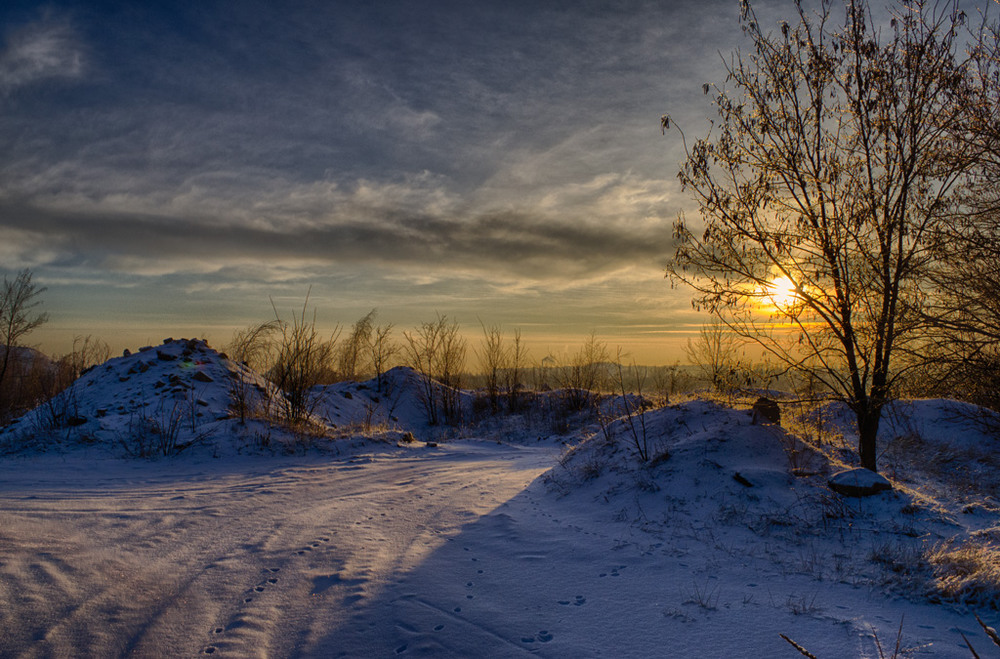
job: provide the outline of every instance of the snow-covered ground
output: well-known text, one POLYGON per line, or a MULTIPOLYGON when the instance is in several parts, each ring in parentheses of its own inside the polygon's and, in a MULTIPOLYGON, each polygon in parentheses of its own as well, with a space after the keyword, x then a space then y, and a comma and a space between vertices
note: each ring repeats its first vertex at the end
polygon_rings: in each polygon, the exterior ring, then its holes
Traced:
POLYGON ((0 437, 0 591, 0 656, 296 656, 801 657, 779 634, 793 639, 819 657, 879 657, 876 640, 890 657, 901 627, 903 656, 970 657, 962 633, 983 657, 1000 656, 972 615, 997 623, 996 594, 973 587, 948 592, 918 557, 948 539, 994 547, 1000 536, 995 443, 946 401, 915 401, 887 421, 882 460, 897 489, 868 499, 844 499, 825 484, 838 459, 850 462, 840 411, 830 405, 813 451, 774 426, 751 426, 749 413, 699 399, 648 413, 634 435, 626 422, 557 437, 520 417, 428 445, 419 405, 400 391, 410 374, 400 371, 392 405, 369 384, 328 387, 316 412, 340 434, 308 447, 276 432, 270 443, 226 415, 222 384, 237 368, 200 344, 175 342, 110 362, 86 375, 73 399, 76 424, 28 441, 47 425, 29 418, 0 437), (178 455, 152 460, 124 458, 137 419, 164 413, 166 399, 187 412, 182 438, 201 438, 178 455), (643 464, 636 458, 637 439, 653 459, 643 464))

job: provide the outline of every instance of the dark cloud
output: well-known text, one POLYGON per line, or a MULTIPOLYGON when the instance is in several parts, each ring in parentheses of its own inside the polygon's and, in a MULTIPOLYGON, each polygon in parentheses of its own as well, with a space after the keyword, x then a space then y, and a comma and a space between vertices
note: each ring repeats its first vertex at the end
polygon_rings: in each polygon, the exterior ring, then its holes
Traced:
POLYGON ((671 220, 684 205, 675 180, 680 142, 660 135, 657 118, 667 111, 692 134, 699 134, 707 107, 700 84, 721 79, 718 51, 729 51, 738 38, 737 5, 729 0, 665 2, 661 0, 460 2, 268 2, 128 3, 81 0, 13 1, 0 8, 0 24, 6 25, 0 56, 0 254, 7 268, 31 266, 48 282, 74 282, 75 300, 106 285, 182 286, 203 296, 243 285, 336 278, 361 296, 469 304, 483 295, 510 295, 510 303, 535 303, 543 316, 561 308, 544 293, 625 276, 658 282, 670 247, 671 220))
POLYGON ((201 218, 155 214, 55 212, 24 205, 0 204, 5 227, 18 233, 8 236, 9 249, 21 244, 27 252, 17 260, 27 261, 40 243, 48 245, 47 265, 111 270, 134 269, 136 273, 185 271, 197 260, 205 272, 220 272, 229 265, 245 263, 316 264, 373 263, 399 270, 412 267, 438 276, 495 273, 504 277, 553 282, 607 274, 640 262, 653 263, 669 249, 669 222, 631 223, 614 218, 580 217, 573 219, 546 217, 518 211, 500 211, 472 216, 413 214, 391 208, 367 208, 354 203, 337 220, 321 222, 276 222, 272 227, 209 222, 201 218))

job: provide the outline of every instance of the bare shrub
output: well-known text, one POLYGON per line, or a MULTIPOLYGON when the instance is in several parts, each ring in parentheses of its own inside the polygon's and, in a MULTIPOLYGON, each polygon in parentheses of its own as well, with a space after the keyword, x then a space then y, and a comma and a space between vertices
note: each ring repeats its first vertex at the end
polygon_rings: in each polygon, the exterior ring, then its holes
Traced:
POLYGON ((436 425, 440 423, 457 424, 461 419, 461 409, 459 391, 466 355, 466 343, 459 333, 459 325, 438 314, 437 320, 423 323, 412 333, 403 332, 405 340, 404 351, 410 366, 421 375, 420 398, 425 410, 429 424, 436 425))
POLYGON ((714 317, 702 326, 696 340, 688 339, 684 351, 690 363, 697 367, 703 379, 711 384, 715 390, 724 393, 730 392, 734 387, 735 364, 737 363, 738 345, 734 334, 730 332, 723 322, 714 317))
POLYGON ((94 367, 104 363, 110 358, 110 347, 106 342, 91 335, 80 337, 75 337, 73 342, 72 351, 58 360, 59 369, 64 380, 69 384, 94 367))
MULTIPOLYGON (((226 348, 227 355, 235 362, 256 373, 266 373, 271 369, 275 347, 274 340, 282 328, 279 320, 272 320, 255 324, 235 332, 231 341, 226 348)), ((250 373, 237 371, 232 374, 229 387, 233 410, 239 417, 241 422, 245 423, 247 418, 266 413, 270 402, 268 397, 250 373)))
POLYGON ((105 342, 90 335, 74 339, 72 351, 54 361, 35 351, 22 350, 18 359, 14 360, 8 373, 8 385, 15 389, 7 399, 13 404, 12 409, 22 411, 38 408, 40 412, 36 418, 40 432, 56 430, 68 427, 77 420, 81 419, 77 397, 71 386, 79 377, 95 366, 106 362, 110 355, 110 348, 105 342))
POLYGON ((586 341, 572 357, 569 363, 557 369, 558 384, 562 390, 565 404, 569 411, 580 411, 593 403, 596 397, 606 386, 608 365, 610 361, 607 345, 596 337, 596 333, 592 332, 586 341))
POLYGON ((651 368, 652 378, 652 385, 655 392, 664 399, 669 402, 672 397, 678 393, 690 389, 691 385, 691 379, 688 373, 683 370, 679 363, 671 365, 656 367, 651 368))
POLYGON ((528 352, 521 339, 521 330, 516 328, 513 332, 512 342, 508 350, 508 359, 505 374, 505 385, 509 412, 516 412, 520 410, 524 401, 522 377, 527 364, 528 352))
POLYGON ((488 327, 482 324, 483 336, 479 348, 475 350, 479 362, 479 366, 485 377, 486 385, 486 393, 491 413, 495 415, 500 412, 501 383, 503 371, 507 368, 510 359, 509 350, 504 341, 501 327, 497 325, 488 327))
POLYGON ((381 393, 385 390, 386 384, 384 377, 385 372, 390 368, 393 360, 400 350, 400 346, 392 340, 393 325, 390 323, 373 326, 368 347, 369 359, 375 374, 377 391, 381 393))
POLYGON ((369 362, 371 354, 369 348, 375 332, 375 324, 376 310, 372 309, 354 324, 349 334, 341 343, 337 358, 337 370, 340 378, 351 381, 356 381, 371 369, 369 362))
POLYGON ((615 364, 615 383, 621 394, 621 399, 624 410, 624 420, 632 439, 632 443, 638 454, 641 461, 648 462, 651 456, 645 416, 645 402, 643 398, 643 390, 648 374, 648 370, 637 366, 634 361, 630 370, 632 377, 631 382, 627 383, 624 369, 622 365, 623 355, 619 347, 615 364), (637 399, 633 400, 629 395, 627 388, 632 388, 637 399))
POLYGON ((278 325, 274 361, 268 372, 269 379, 284 393, 281 403, 281 412, 284 420, 293 427, 307 422, 315 408, 317 401, 311 391, 313 387, 331 379, 333 371, 332 364, 340 331, 339 325, 328 338, 324 338, 317 329, 315 311, 311 320, 307 320, 308 294, 300 314, 292 317, 291 322, 282 321, 276 309, 275 314, 278 325))
POLYGON ((129 456, 140 458, 167 457, 178 454, 205 439, 208 433, 193 433, 189 441, 181 441, 183 427, 186 413, 183 404, 179 403, 169 408, 162 401, 155 415, 148 415, 143 412, 131 414, 126 428, 118 437, 119 443, 129 456))

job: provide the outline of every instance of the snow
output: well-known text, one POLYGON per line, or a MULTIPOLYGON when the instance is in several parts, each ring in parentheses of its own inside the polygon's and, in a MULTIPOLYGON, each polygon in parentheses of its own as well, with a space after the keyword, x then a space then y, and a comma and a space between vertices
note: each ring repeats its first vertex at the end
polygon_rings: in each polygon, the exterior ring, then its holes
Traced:
POLYGON ((847 496, 869 496, 892 488, 891 482, 883 476, 865 468, 858 468, 843 470, 832 475, 828 482, 832 490, 847 496))
POLYGON ((962 633, 983 657, 995 650, 972 614, 995 626, 997 610, 932 593, 931 574, 907 567, 920 552, 945 541, 1000 538, 1000 506, 996 504, 994 441, 963 417, 945 413, 949 401, 914 401, 886 429, 880 450, 896 489, 867 499, 845 499, 830 491, 825 481, 849 459, 850 429, 810 448, 774 425, 751 425, 749 412, 699 398, 646 413, 645 435, 619 420, 604 430, 585 425, 559 436, 543 420, 522 415, 447 432, 427 426, 408 371, 394 371, 391 397, 371 383, 345 383, 317 390, 317 413, 334 437, 307 445, 275 428, 269 447, 250 440, 260 427, 227 415, 230 376, 253 377, 204 345, 179 340, 114 360, 88 373, 68 395, 83 423, 55 429, 31 414, 0 435, 0 591, 0 656, 489 656, 493 657, 802 656, 778 635, 785 634, 819 657, 879 657, 875 637, 888 650, 902 629, 901 646, 917 657, 970 657, 962 633), (175 456, 129 460, 122 441, 132 419, 175 403, 197 416, 186 417, 182 441, 203 438, 175 456), (954 460, 945 469, 903 459, 914 446, 954 460), (643 438, 653 460, 636 459, 643 438), (956 487, 970 473, 979 480, 956 487))

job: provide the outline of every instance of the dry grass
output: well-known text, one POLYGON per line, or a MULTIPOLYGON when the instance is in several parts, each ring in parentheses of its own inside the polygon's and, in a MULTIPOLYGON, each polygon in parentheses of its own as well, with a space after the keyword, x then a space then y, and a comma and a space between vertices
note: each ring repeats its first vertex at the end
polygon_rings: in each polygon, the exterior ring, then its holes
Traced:
POLYGON ((924 558, 932 568, 934 576, 930 584, 935 597, 945 601, 952 601, 967 605, 989 607, 995 609, 1000 608, 1000 547, 984 538, 973 538, 962 543, 948 542, 938 544, 925 554, 924 558))

